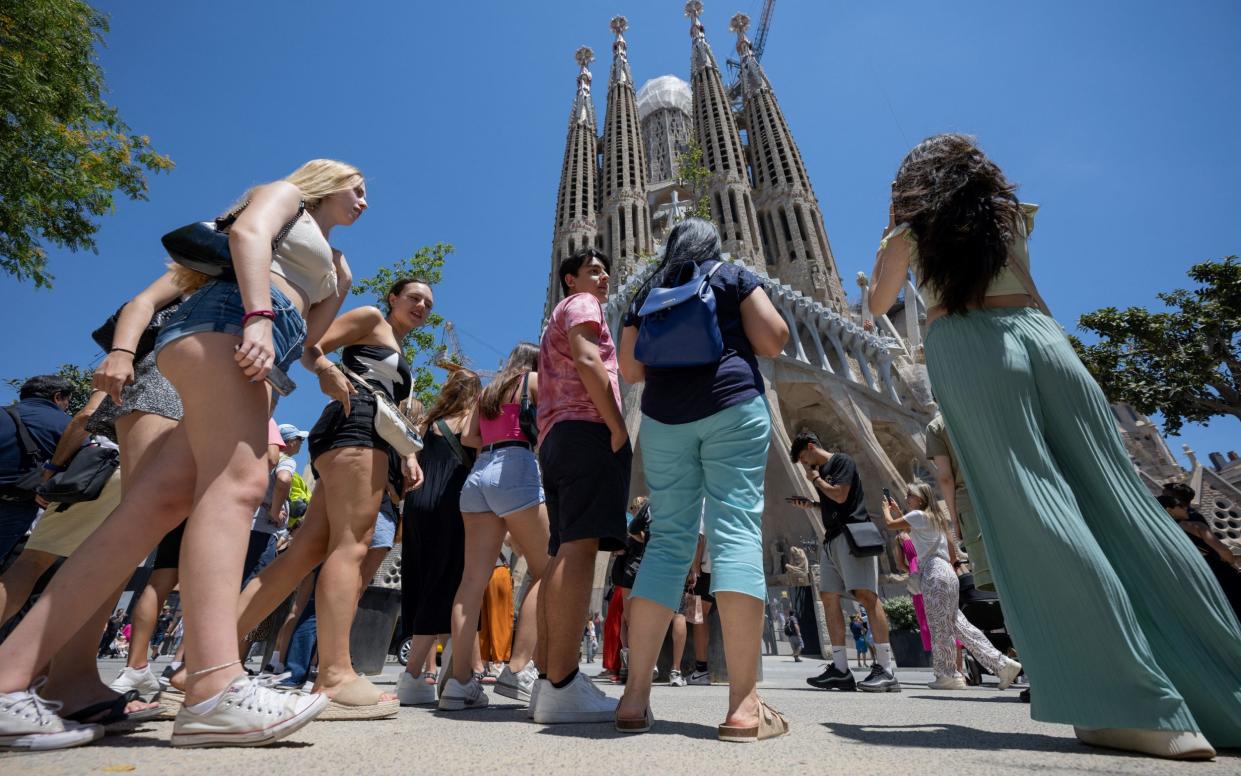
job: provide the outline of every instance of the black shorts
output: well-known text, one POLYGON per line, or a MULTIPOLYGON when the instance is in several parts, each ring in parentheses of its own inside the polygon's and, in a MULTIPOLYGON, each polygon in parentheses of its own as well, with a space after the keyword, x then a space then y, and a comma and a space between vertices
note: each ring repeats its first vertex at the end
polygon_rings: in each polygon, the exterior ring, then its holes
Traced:
POLYGON ((599 539, 599 551, 612 552, 626 547, 626 511, 633 451, 628 443, 617 453, 610 448, 611 435, 605 424, 589 421, 567 420, 556 423, 540 445, 539 452, 550 530, 549 555, 556 555, 562 542, 599 539))
POLYGON ((163 537, 157 548, 153 569, 179 568, 179 555, 186 522, 184 519, 179 525, 163 537))
POLYGON ((700 596, 702 600, 713 604, 716 600, 710 591, 711 574, 703 572, 698 575, 693 591, 694 594, 700 596))
POLYGON ((309 456, 312 463, 321 455, 330 450, 345 447, 356 447, 389 450, 388 446, 374 429, 376 400, 370 393, 361 390, 350 398, 350 414, 346 416, 339 400, 328 403, 310 432, 308 439, 309 456))

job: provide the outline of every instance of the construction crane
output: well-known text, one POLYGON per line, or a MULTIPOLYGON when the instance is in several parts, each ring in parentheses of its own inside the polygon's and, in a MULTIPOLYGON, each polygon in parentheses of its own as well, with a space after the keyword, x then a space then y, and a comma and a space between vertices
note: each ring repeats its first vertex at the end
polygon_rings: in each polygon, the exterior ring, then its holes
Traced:
MULTIPOLYGON (((764 0, 757 27, 751 43, 756 60, 761 61, 770 27, 772 14, 774 10, 775 0, 764 0)), ((730 76, 730 82, 727 88, 729 98, 735 113, 740 113, 743 107, 743 98, 740 77, 740 61, 729 57, 726 62, 730 76)))
POLYGON ((440 342, 436 350, 435 365, 447 371, 456 371, 463 368, 468 369, 483 379, 489 379, 495 375, 495 371, 473 369, 470 365, 470 361, 463 351, 454 324, 450 321, 445 321, 441 334, 440 342))

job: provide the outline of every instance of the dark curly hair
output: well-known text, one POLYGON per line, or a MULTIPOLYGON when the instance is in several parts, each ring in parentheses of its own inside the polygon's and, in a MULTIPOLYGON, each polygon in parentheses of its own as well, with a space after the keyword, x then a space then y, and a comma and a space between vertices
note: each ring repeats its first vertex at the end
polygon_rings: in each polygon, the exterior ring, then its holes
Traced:
POLYGON ((947 314, 960 314, 982 303, 989 285, 1003 269, 1020 212, 1015 195, 1016 186, 1008 181, 999 167, 984 154, 972 137, 947 132, 930 137, 915 146, 903 160, 893 185, 892 199, 896 223, 909 223, 918 247, 919 281, 936 289, 947 314))

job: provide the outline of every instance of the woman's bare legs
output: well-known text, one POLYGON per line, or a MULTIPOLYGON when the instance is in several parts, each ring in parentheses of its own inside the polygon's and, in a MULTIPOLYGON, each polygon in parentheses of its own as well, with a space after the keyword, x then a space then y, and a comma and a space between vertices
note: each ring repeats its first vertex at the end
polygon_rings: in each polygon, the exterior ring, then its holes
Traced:
POLYGON ((381 548, 368 548, 360 570, 362 583, 359 597, 364 593, 367 586, 369 586, 380 566, 391 550, 390 546, 381 548))
POLYGON ((629 616, 628 676, 624 693, 617 710, 617 718, 622 719, 642 719, 649 705, 653 670, 673 613, 670 609, 648 599, 637 596, 629 596, 625 601, 624 610, 629 616))
MULTIPOLYGON (((132 470, 132 476, 121 475, 128 482, 122 502, 87 541, 88 552, 78 552, 67 559, 32 609, 4 643, 0 645, 0 692, 24 691, 58 652, 64 648, 105 601, 111 605, 113 592, 126 583, 136 567, 189 510, 195 483, 194 461, 185 431, 179 426, 149 448, 132 470)), ((93 659, 102 627, 102 623, 87 646, 93 659)), ((158 417, 145 414, 144 419, 158 417)))
MULTIPOLYGON (((329 543, 316 590, 316 605, 319 663, 316 690, 333 695, 337 689, 356 679, 349 649, 349 635, 364 583, 361 570, 373 532, 388 474, 388 459, 386 451, 359 447, 346 447, 326 451, 314 461, 326 489, 310 502, 324 496, 329 520, 329 543)), ((383 700, 395 699, 395 695, 385 694, 383 700)))
POLYGON ((453 653, 452 677, 462 684, 469 681, 473 667, 470 662, 457 657, 465 654, 477 654, 477 627, 483 595, 491 577, 506 530, 505 522, 492 513, 463 513, 465 541, 465 553, 462 579, 453 602, 451 618, 453 653), (470 653, 463 648, 470 644, 470 653))
POLYGON ((522 670, 533 657, 537 642, 538 618, 537 609, 538 593, 541 578, 548 561, 547 549, 549 538, 548 520, 545 505, 540 505, 508 515, 504 518, 504 523, 518 549, 526 560, 529 573, 533 579, 521 604, 509 667, 514 672, 522 670))
POLYGON ((311 572, 326 558, 329 538, 327 484, 321 481, 316 488, 315 498, 311 499, 304 521, 286 551, 279 555, 246 585, 239 599, 240 613, 237 624, 237 635, 239 639, 249 633, 295 589, 306 581, 311 572))
POLYGON ((671 624, 672 641, 671 670, 680 671, 687 637, 687 625, 685 616, 679 612, 674 613, 671 624))
POLYGON ((425 672, 435 672, 433 654, 435 646, 440 639, 438 635, 412 635, 411 644, 405 671, 412 676, 416 678, 425 672))
POLYGON ((41 577, 58 560, 59 556, 37 550, 25 549, 0 577, 0 625, 2 625, 18 612, 25 603, 41 577))
POLYGON ((150 642, 157 624, 160 610, 162 605, 178 582, 179 568, 160 568, 153 571, 140 595, 132 615, 133 630, 127 666, 132 669, 142 669, 148 666, 148 654, 150 650, 150 642))
POLYGON ((288 655, 288 647, 297 622, 308 603, 311 594, 314 588, 314 579, 308 574, 299 585, 291 608, 277 634, 273 654, 278 654, 283 657, 288 655))
POLYGON ((236 632, 239 592, 252 517, 267 492, 267 426, 270 415, 270 390, 266 383, 251 383, 234 361, 237 336, 210 332, 187 335, 166 345, 158 357, 159 368, 179 392, 186 412, 180 426, 192 451, 196 481, 194 505, 185 526, 180 567, 186 643, 186 705, 198 704, 219 694, 243 672, 238 664, 236 632))
POLYGON ((757 672, 760 655, 764 602, 760 599, 738 592, 722 591, 715 594, 720 614, 729 679, 729 697, 728 712, 724 725, 751 727, 758 724, 757 672))

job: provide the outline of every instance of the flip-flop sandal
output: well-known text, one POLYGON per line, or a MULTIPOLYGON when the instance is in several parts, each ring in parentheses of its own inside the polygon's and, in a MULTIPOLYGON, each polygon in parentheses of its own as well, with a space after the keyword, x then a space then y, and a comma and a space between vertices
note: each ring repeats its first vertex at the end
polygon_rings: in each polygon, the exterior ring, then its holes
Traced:
POLYGON ((372 720, 394 716, 400 709, 399 699, 380 700, 382 693, 377 687, 364 677, 359 676, 339 689, 323 711, 315 719, 320 720, 372 720))
POLYGON ((623 719, 617 716, 614 723, 615 730, 621 733, 630 734, 638 734, 648 732, 652 727, 654 720, 653 714, 649 706, 646 709, 642 718, 632 719, 623 719))
POLYGON ((138 691, 131 690, 113 699, 96 703, 69 714, 62 714, 62 719, 87 724, 95 724, 106 727, 128 722, 133 723, 151 719, 163 712, 160 706, 127 714, 125 708, 131 702, 138 699, 138 691))
POLYGON ((719 725, 717 729, 719 740, 727 742, 744 743, 750 743, 781 736, 787 734, 789 729, 788 722, 782 714, 760 699, 759 704, 759 723, 754 726, 746 727, 726 725, 719 725))

